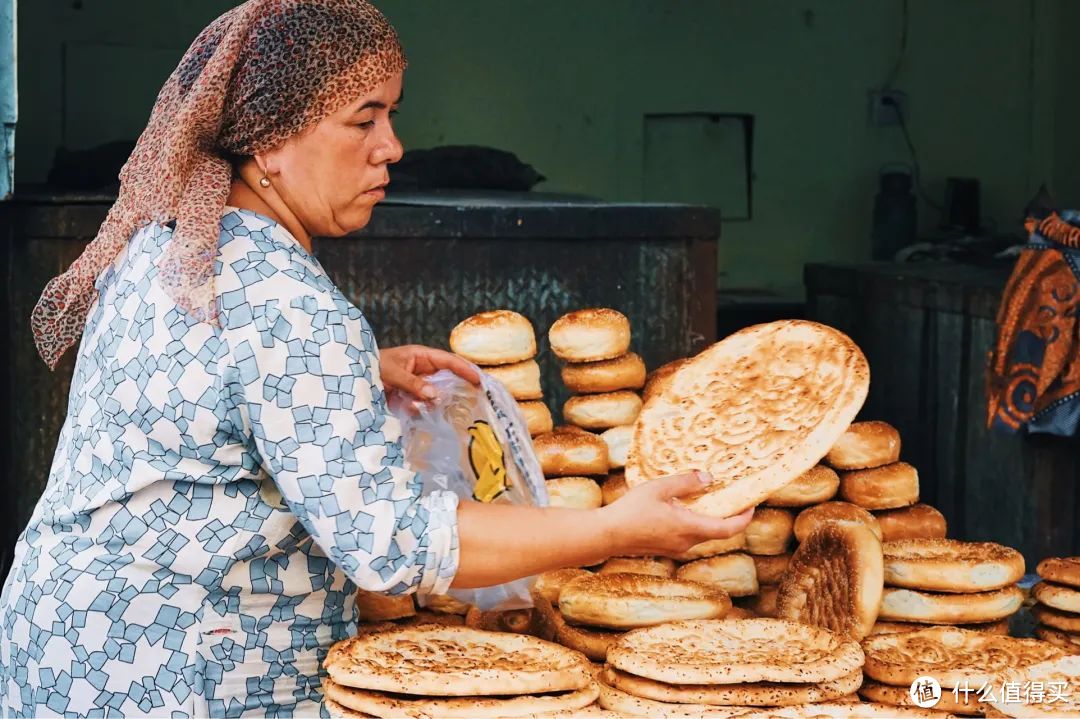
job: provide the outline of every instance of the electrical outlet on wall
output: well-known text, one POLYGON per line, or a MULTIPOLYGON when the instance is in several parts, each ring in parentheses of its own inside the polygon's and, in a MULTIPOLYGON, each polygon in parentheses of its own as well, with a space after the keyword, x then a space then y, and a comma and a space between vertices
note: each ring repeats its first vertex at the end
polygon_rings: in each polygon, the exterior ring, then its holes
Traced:
POLYGON ((899 125, 901 115, 906 123, 908 119, 907 97, 904 92, 897 90, 871 90, 869 94, 869 119, 871 126, 882 127, 899 125))

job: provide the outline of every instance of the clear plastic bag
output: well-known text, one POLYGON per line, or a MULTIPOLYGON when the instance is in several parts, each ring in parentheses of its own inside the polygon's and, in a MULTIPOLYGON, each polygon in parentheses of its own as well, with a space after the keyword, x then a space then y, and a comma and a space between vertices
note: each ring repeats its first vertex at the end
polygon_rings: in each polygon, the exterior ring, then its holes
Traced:
MULTIPOLYGON (((408 466, 421 477, 425 495, 437 490, 451 490, 461 498, 496 504, 548 506, 548 496, 543 474, 534 452, 525 422, 514 399, 500 383, 484 373, 479 388, 445 369, 426 379, 437 393, 434 400, 424 403, 396 394, 391 396, 389 409, 402 423, 402 444, 408 466)), ((450 596, 485 611, 532 608, 531 590, 536 577, 528 577, 504 584, 478 589, 449 591, 450 596)))

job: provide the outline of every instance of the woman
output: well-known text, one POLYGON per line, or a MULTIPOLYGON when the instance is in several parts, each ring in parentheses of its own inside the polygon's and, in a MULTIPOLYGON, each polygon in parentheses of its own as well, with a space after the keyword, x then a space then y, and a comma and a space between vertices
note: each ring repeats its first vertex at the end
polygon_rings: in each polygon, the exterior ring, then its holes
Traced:
POLYGON ((252 0, 223 15, 200 35, 160 94, 145 132, 122 173, 119 198, 88 251, 47 287, 33 319, 38 348, 50 365, 82 335, 69 405, 47 487, 16 549, 16 561, 0 598, 0 704, 4 715, 282 716, 319 714, 319 663, 327 646, 355 631, 354 590, 436 593, 497 583, 563 566, 594 564, 611 555, 668 553, 742 530, 750 516, 721 520, 692 514, 670 500, 701 488, 697 475, 668 478, 634 490, 609 507, 590 512, 459 503, 449 492, 420 497, 420 480, 403 465, 398 423, 386 412, 385 389, 428 395, 422 375, 446 367, 475 382, 472 366, 444 352, 418 347, 378 350, 370 328, 310 254, 312 236, 339 236, 365 226, 402 151, 390 121, 400 99, 405 58, 389 23, 364 0, 252 0))

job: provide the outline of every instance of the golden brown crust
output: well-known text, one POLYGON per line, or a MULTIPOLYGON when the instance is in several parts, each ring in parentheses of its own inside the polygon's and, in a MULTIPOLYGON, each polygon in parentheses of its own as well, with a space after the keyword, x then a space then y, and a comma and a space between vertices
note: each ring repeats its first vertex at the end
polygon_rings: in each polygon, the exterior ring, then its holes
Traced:
POLYGON ((562 360, 577 363, 592 362, 616 358, 626 354, 629 350, 631 330, 629 321, 626 316, 615 310, 607 308, 593 308, 570 312, 555 321, 548 332, 549 342, 553 353, 562 360))
MULTIPOLYGON (((858 694, 869 701, 884 704, 902 707, 913 707, 917 706, 911 697, 911 691, 909 686, 901 687, 892 686, 869 680, 863 683, 858 694)), ((939 702, 934 706, 934 710, 977 716, 981 716, 979 693, 976 686, 970 694, 943 690, 939 702)))
POLYGON ((915 504, 909 507, 879 511, 873 513, 880 525, 884 542, 908 539, 944 539, 947 535, 947 523, 943 514, 934 507, 924 504, 915 504))
POLYGON ((605 506, 613 503, 627 492, 628 488, 625 481, 625 475, 621 472, 615 472, 610 474, 601 484, 601 488, 603 497, 603 503, 605 506))
POLYGON ((950 593, 965 593, 989 591, 1014 584, 1023 577, 1025 568, 1023 556, 1014 549, 990 542, 967 542, 945 539, 914 539, 888 542, 883 545, 886 583, 891 586, 950 593))
POLYGON ((626 633, 621 631, 602 630, 576 626, 567 623, 558 609, 541 597, 536 603, 536 610, 544 626, 550 628, 551 640, 581 653, 594 662, 605 662, 608 650, 626 633))
POLYGON ((691 510, 713 516, 731 516, 759 503, 815 465, 844 430, 861 407, 869 385, 869 369, 864 356, 850 338, 832 328, 812 322, 788 320, 743 329, 702 352, 674 373, 666 393, 651 397, 635 424, 635 438, 626 469, 627 483, 632 487, 655 478, 701 468, 711 474, 712 482, 699 496, 682 499, 691 510))
POLYGON ((412 595, 391 595, 358 589, 355 597, 356 605, 360 620, 368 622, 382 622, 410 617, 415 614, 415 605, 412 595))
POLYGON ((825 459, 828 464, 839 470, 848 470, 869 469, 897 462, 900 456, 901 442, 899 432, 888 423, 877 421, 853 423, 829 451, 825 459))
POLYGON ((779 585, 784 574, 789 566, 792 556, 791 552, 779 555, 752 555, 755 567, 758 583, 762 585, 779 585))
POLYGON ((754 561, 749 555, 737 552, 698 560, 682 565, 675 574, 676 578, 700 583, 721 588, 732 597, 742 597, 755 595, 760 591, 754 561))
POLYGON ((553 431, 553 418, 546 404, 542 401, 527 401, 525 402, 518 402, 518 406, 525 420, 528 433, 533 437, 553 431))
POLYGON ((640 397, 632 391, 619 391, 608 393, 576 396, 568 399, 563 408, 563 415, 566 422, 588 430, 603 430, 626 425, 632 425, 640 412, 642 404, 640 397))
MULTIPOLYGON (((920 623, 884 621, 877 621, 871 631, 871 636, 881 634, 890 634, 910 632, 930 628, 935 625, 920 623)), ((999 635, 1009 635, 1009 624, 1008 619, 978 624, 966 624, 954 625, 956 628, 999 635)))
POLYGON ((533 634, 534 620, 534 609, 520 609, 501 611, 483 611, 473 606, 464 617, 464 625, 470 628, 487 631, 521 634, 533 634))
POLYGON ((558 605, 558 596, 563 586, 568 582, 579 577, 589 575, 590 571, 580 568, 564 568, 543 573, 538 576, 533 586, 533 593, 538 594, 554 605, 558 605))
POLYGON ((684 553, 673 555, 673 559, 680 562, 686 562, 736 551, 742 551, 747 549, 746 532, 741 532, 724 539, 710 540, 695 545, 684 553))
POLYGON ((998 590, 964 594, 952 594, 923 592, 915 590, 887 587, 884 592, 879 617, 884 620, 933 624, 957 624, 991 622, 1010 616, 1020 609, 1024 598, 1023 592, 1017 586, 1010 586, 998 590))
POLYGON ((564 384, 573 394, 585 394, 615 392, 621 390, 636 390, 642 388, 645 382, 646 374, 645 364, 639 355, 630 352, 613 359, 584 363, 575 363, 564 365, 560 373, 564 384))
POLYGON ((752 554, 761 555, 777 555, 786 553, 793 535, 794 515, 785 509, 763 508, 756 509, 753 518, 745 530, 747 551, 752 554))
POLYGON ((841 473, 840 498, 869 510, 884 510, 910 506, 919 500, 919 482, 917 470, 912 466, 904 462, 898 462, 875 468, 841 473))
POLYGON ((1080 633, 1080 614, 1058 610, 1037 602, 1031 609, 1032 615, 1037 622, 1050 628, 1065 632, 1080 633))
POLYGON ((1031 691, 1022 691, 1020 697, 1006 696, 1006 692, 1000 691, 984 705, 987 710, 986 717, 997 711, 998 715, 1024 719, 1049 719, 1080 716, 1080 694, 1075 690, 1080 684, 1080 658, 1075 649, 1070 649, 1065 657, 1020 668, 1011 668, 997 678, 998 687, 1018 686, 1031 691), (1037 687, 1043 687, 1042 696, 1037 696, 1037 687))
POLYGON ((1050 582, 1044 580, 1033 587, 1031 595, 1039 602, 1054 609, 1061 611, 1080 614, 1080 590, 1050 582))
POLYGON ((531 359, 520 362, 496 367, 488 367, 484 371, 502 384, 515 400, 521 401, 540 400, 543 396, 540 379, 540 369, 535 360, 531 359))
POLYGON ((681 358, 665 364, 654 370, 647 375, 646 382, 642 392, 643 401, 647 401, 651 397, 665 392, 670 383, 672 377, 677 370, 691 360, 688 358, 681 358))
POLYGON ((549 497, 549 506, 584 510, 595 509, 602 506, 602 492, 595 480, 587 477, 571 476, 546 480, 546 485, 549 497))
POLYGON ((559 609, 569 623, 599 628, 622 630, 687 619, 714 619, 723 617, 731 607, 730 597, 722 590, 693 582, 626 573, 620 574, 592 575, 572 580, 562 587, 559 598, 559 609))
POLYGON ((760 586, 758 595, 740 600, 740 605, 752 611, 756 616, 766 618, 773 618, 777 617, 777 609, 779 589, 779 585, 770 585, 768 586, 760 586))
POLYGON ((1035 636, 1039 639, 1046 642, 1066 652, 1071 655, 1076 654, 1080 654, 1080 635, 1063 631, 1044 625, 1037 625, 1034 631, 1035 636))
POLYGON ((1049 581, 1073 587, 1080 588, 1080 557, 1073 557, 1063 558, 1052 557, 1041 560, 1036 571, 1041 578, 1049 581))
POLYGON ((757 618, 757 615, 750 609, 739 606, 733 606, 732 608, 724 618, 727 619, 748 619, 757 618))
POLYGON ((820 528, 798 547, 780 585, 777 603, 777 617, 821 627, 860 640, 868 635, 876 622, 883 589, 883 567, 881 543, 868 527, 859 523, 833 523, 820 528))
POLYGON ((609 465, 606 443, 599 436, 580 430, 572 430, 561 427, 533 438, 534 451, 546 477, 585 475, 606 475, 609 465))
POLYGON ((600 435, 608 446, 609 464, 610 470, 621 470, 625 465, 633 437, 633 425, 630 424, 611 428, 605 431, 600 435))
POLYGON ((882 535, 880 527, 875 517, 866 510, 848 502, 832 501, 804 509, 796 518, 794 525, 794 533, 797 541, 802 542, 815 530, 821 525, 832 522, 859 522, 868 526, 880 540, 882 535))
POLYGON ((502 365, 520 362, 530 359, 536 355, 535 331, 530 321, 521 314, 506 310, 496 310, 477 314, 462 321, 451 331, 449 343, 452 351, 466 359, 479 365, 502 365))
POLYGON ((820 464, 813 467, 799 477, 768 497, 765 501, 766 506, 779 507, 791 507, 798 508, 823 503, 833 498, 841 485, 839 475, 831 468, 820 464))
POLYGON ((634 574, 641 574, 663 578, 675 578, 676 568, 674 560, 666 557, 611 557, 599 569, 596 574, 617 574, 621 573, 634 574))

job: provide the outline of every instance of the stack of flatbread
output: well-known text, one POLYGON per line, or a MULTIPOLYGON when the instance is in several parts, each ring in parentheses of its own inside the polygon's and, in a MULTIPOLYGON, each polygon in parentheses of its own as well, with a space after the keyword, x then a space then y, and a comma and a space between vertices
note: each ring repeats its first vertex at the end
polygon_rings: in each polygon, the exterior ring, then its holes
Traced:
POLYGON ((723 716, 739 707, 778 707, 851 700, 861 684, 863 655, 858 643, 834 633, 804 625, 773 619, 747 619, 737 620, 677 622, 629 632, 611 647, 601 679, 600 703, 604 708, 632 715, 656 717, 703 716, 723 716))
POLYGON ((1064 653, 1049 643, 1036 639, 1021 639, 951 627, 934 627, 911 632, 875 635, 865 640, 862 645, 866 655, 864 671, 866 679, 858 692, 870 701, 911 707, 920 696, 916 681, 927 676, 937 681, 941 688, 941 696, 936 708, 960 714, 980 715, 980 689, 992 685, 998 675, 1009 669, 1024 669, 1043 662, 1059 659, 1064 653))
POLYGON ((1008 619, 1021 608, 1025 596, 1015 583, 1023 577, 1025 566, 1023 556, 1014 549, 990 542, 967 542, 945 539, 912 539, 884 542, 885 589, 879 615, 882 624, 877 632, 900 631, 930 625, 960 625, 999 634, 1008 634, 1008 619))
POLYGON ((567 570, 581 572, 579 576, 567 575, 556 596, 552 591, 534 591, 534 599, 541 626, 547 629, 540 634, 579 652, 595 662, 604 662, 611 647, 630 630, 681 620, 716 619, 727 616, 732 608, 730 598, 723 590, 694 582, 645 574, 625 573, 594 574, 580 570, 567 570))
POLYGON ((1032 596, 1037 600, 1031 612, 1038 623, 1035 632, 1038 637, 1055 644, 1071 654, 1080 654, 1080 557, 1058 558, 1046 558, 1037 565, 1037 572, 1042 580, 1032 588, 1032 596))
POLYGON ((1036 719, 1080 716, 1080 657, 1076 656, 1067 657, 1009 670, 998 676, 992 684, 995 691, 983 701, 982 707, 985 717, 1009 717, 1019 719, 1036 719))
POLYGON ((384 717, 516 717, 579 711, 594 703, 599 693, 589 662, 578 652, 529 636, 481 631, 467 628, 426 625, 364 635, 339 642, 330 649, 323 665, 330 678, 323 681, 324 703, 331 716, 346 719, 369 716, 384 717))

